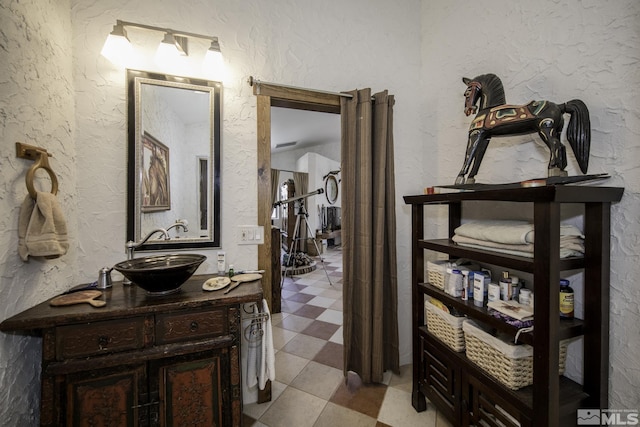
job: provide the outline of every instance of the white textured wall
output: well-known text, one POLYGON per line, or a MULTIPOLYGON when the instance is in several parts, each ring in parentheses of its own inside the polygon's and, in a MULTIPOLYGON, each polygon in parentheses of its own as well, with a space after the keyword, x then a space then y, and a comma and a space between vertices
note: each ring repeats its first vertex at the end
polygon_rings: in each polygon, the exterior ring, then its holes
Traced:
MULTIPOLYGON (((72 73, 70 25, 70 3, 65 0, 45 0, 36 2, 4 1, 0 2, 0 146, 0 213, 0 319, 3 320, 44 300, 66 289, 76 281, 76 245, 71 245, 68 254, 56 260, 44 261, 32 258, 25 264, 17 255, 18 234, 17 229, 19 207, 26 195, 25 175, 33 162, 16 157, 15 142, 20 141, 45 148, 55 156, 48 161, 58 177, 59 186, 59 201, 66 216, 70 240, 76 243, 78 236, 77 224, 76 157, 74 134, 74 99, 72 73)), ((0 387, 3 391, 0 400, 0 415, 3 425, 27 426, 37 424, 39 412, 39 390, 41 351, 41 340, 17 334, 0 333, 0 387)), ((50 190, 47 174, 41 171, 36 173, 36 187, 44 191, 50 190)))
MULTIPOLYGON (((640 105, 637 98, 640 81, 640 2, 633 0, 608 1, 592 0, 549 0, 532 2, 503 0, 468 2, 462 0, 423 2, 422 45, 424 100, 421 116, 423 141, 431 149, 424 153, 424 163, 432 169, 425 175, 440 183, 453 183, 463 161, 468 126, 471 120, 463 114, 463 76, 470 77, 490 72, 500 76, 505 87, 507 103, 522 104, 534 99, 564 102, 574 98, 582 99, 590 110, 592 129, 592 150, 589 173, 607 172, 613 177, 603 184, 626 187, 623 200, 612 208, 610 385, 610 408, 637 410, 640 406, 640 336, 639 332, 640 292, 637 279, 640 275, 640 256, 638 252, 640 237, 640 105)), ((508 182, 545 176, 549 150, 535 137, 495 138, 490 144, 477 177, 480 182, 508 182)), ((579 376, 582 367, 579 354, 568 365, 569 375, 579 376)), ((578 174, 579 170, 567 143, 570 175, 578 174)), ((423 183, 417 182, 413 190, 419 192, 423 183)))

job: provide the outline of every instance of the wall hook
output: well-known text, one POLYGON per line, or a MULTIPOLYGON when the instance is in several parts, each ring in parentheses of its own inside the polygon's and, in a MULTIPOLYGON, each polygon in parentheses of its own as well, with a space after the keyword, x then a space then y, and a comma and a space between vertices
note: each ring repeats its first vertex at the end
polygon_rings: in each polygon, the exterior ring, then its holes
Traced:
POLYGON ((34 161, 34 163, 27 172, 26 177, 26 186, 31 197, 35 200, 37 195, 33 182, 36 170, 40 168, 44 169, 49 174, 52 185, 51 193, 55 195, 58 191, 58 181, 56 176, 48 161, 48 157, 52 157, 52 154, 48 153, 46 149, 19 142, 16 142, 16 156, 22 158, 34 161))

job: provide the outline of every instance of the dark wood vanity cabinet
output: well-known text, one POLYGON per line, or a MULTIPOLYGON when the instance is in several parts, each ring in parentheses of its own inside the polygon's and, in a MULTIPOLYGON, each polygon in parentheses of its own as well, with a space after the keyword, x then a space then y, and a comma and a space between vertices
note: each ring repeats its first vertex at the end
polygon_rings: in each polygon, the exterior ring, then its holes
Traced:
POLYGON ((50 426, 241 426, 242 412, 241 353, 241 304, 262 302, 261 281, 244 284, 226 295, 219 292, 205 292, 200 288, 207 276, 194 276, 186 282, 178 293, 161 297, 147 296, 143 290, 136 287, 124 287, 118 282, 100 297, 108 302, 105 308, 93 308, 87 304, 65 307, 50 307, 48 301, 4 321, 0 326, 3 331, 20 331, 33 330, 42 334, 42 376, 41 425, 50 426))
POLYGON ((412 403, 418 412, 426 409, 426 397, 456 426, 481 425, 523 427, 575 425, 577 408, 608 408, 609 332, 609 284, 611 203, 621 200, 623 188, 578 186, 551 186, 427 195, 405 196, 404 200, 412 208, 412 312, 413 334, 413 380, 412 403), (455 352, 429 332, 425 324, 425 299, 433 296, 472 319, 481 321, 502 332, 515 337, 517 329, 493 317, 485 307, 476 307, 473 302, 452 297, 428 282, 425 276, 425 254, 426 250, 448 255, 449 259, 464 258, 479 263, 532 274, 535 296, 534 316, 535 330, 520 335, 520 341, 533 346, 533 385, 514 391, 493 378, 467 358, 464 352, 455 352), (467 209, 480 209, 488 203, 493 206, 505 202, 517 209, 532 209, 535 238, 533 259, 455 245, 451 239, 467 209), (564 204, 580 205, 584 222, 585 252, 584 257, 560 258, 559 243, 561 208, 564 204), (584 319, 559 320, 559 278, 563 271, 582 270, 584 286, 584 319), (581 385, 559 374, 558 360, 560 340, 583 336, 584 379, 581 385), (426 239, 425 230, 437 223, 424 213, 429 205, 444 205, 448 210, 448 237, 443 239, 426 239))

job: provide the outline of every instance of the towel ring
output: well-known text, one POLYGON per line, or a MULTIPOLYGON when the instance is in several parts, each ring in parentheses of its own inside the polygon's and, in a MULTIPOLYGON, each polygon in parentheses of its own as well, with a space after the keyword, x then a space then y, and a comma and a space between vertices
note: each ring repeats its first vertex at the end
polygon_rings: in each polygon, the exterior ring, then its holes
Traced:
POLYGON ((56 195, 58 191, 58 181, 56 176, 49 164, 48 158, 51 154, 44 152, 40 152, 38 158, 35 162, 30 168, 27 172, 26 177, 26 182, 27 190, 34 201, 37 197, 37 192, 34 186, 34 178, 36 170, 40 168, 44 169, 48 174, 51 180, 52 186, 51 193, 56 195))

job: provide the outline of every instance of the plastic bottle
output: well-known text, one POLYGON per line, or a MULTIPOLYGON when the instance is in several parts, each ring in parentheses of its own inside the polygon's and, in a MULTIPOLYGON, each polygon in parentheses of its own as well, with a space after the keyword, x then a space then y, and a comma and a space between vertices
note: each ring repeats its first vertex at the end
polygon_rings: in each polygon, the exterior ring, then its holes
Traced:
POLYGON ((574 291, 571 287, 569 281, 565 279, 560 279, 560 302, 559 306, 560 310, 560 317, 563 319, 574 319, 574 291))
POLYGON ((500 299, 507 301, 512 299, 512 281, 507 270, 502 272, 502 277, 499 282, 500 294, 500 299))
POLYGON ((511 299, 517 301, 518 301, 520 289, 521 289, 523 284, 517 276, 511 276, 511 299))

